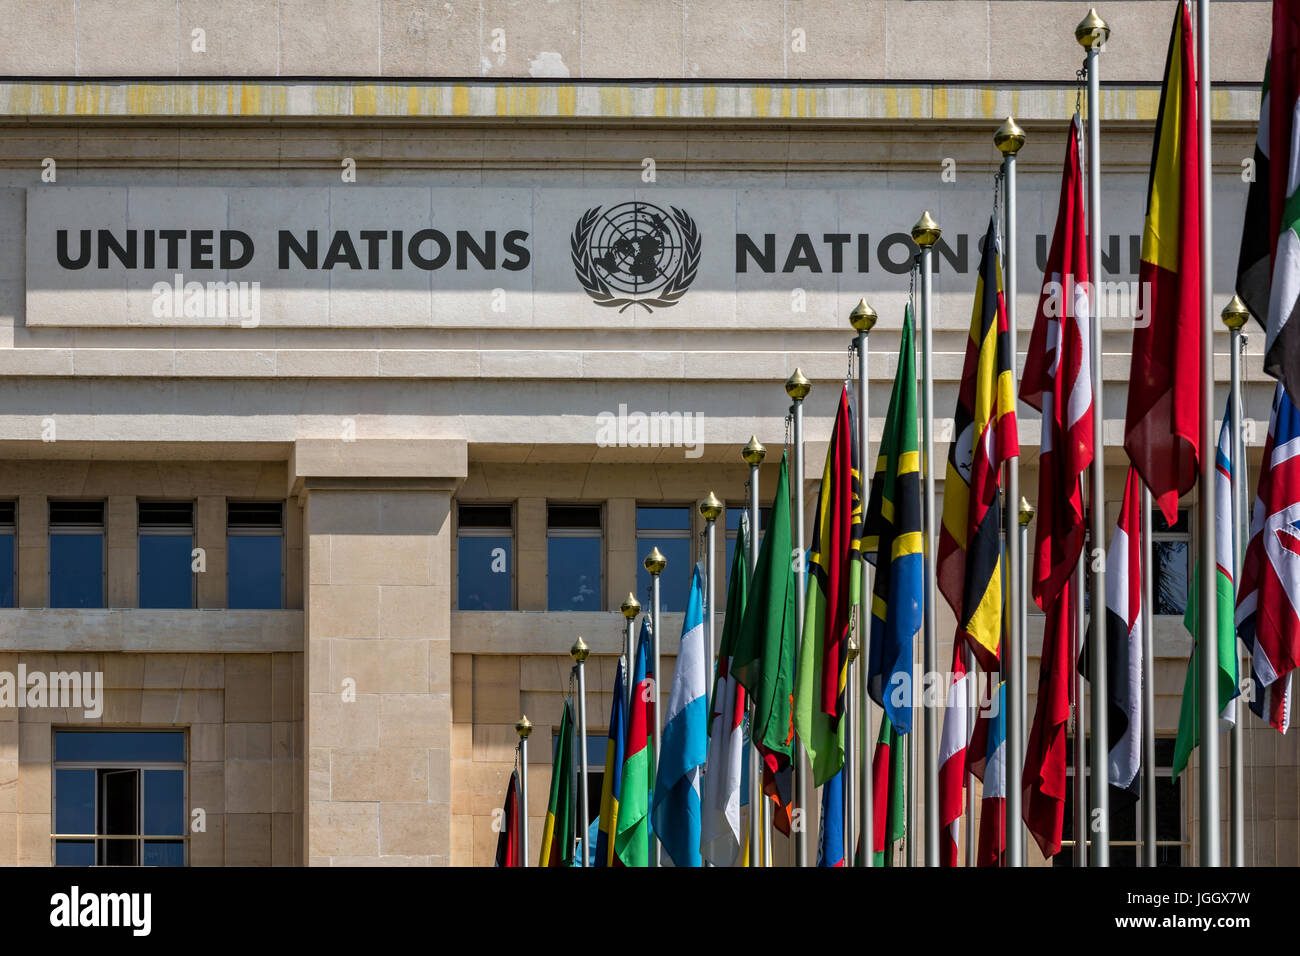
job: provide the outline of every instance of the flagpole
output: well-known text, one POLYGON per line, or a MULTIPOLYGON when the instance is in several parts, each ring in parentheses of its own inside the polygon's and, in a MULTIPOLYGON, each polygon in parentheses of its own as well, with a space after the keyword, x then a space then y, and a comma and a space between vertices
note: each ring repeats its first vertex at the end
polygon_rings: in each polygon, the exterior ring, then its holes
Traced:
POLYGON ((1198 0, 1196 29, 1200 166, 1198 171, 1201 221, 1200 276, 1201 315, 1200 394, 1200 485, 1199 502, 1201 562, 1199 587, 1201 648, 1200 663, 1200 865, 1214 868, 1221 864, 1219 777, 1217 632, 1217 575, 1214 498, 1216 438, 1213 417, 1213 394, 1214 388, 1212 275, 1211 114, 1209 56, 1209 0, 1198 0))
MULTIPOLYGON (((966 773, 965 840, 965 866, 976 867, 977 840, 974 809, 975 775, 968 769, 966 773)), ((979 704, 978 677, 973 652, 967 647, 964 656, 968 677, 967 690, 968 712, 966 742, 968 758, 970 741, 978 716, 979 704)))
POLYGON ((1075 812, 1074 816, 1075 854, 1074 865, 1080 868, 1088 866, 1088 813, 1086 737, 1083 718, 1086 690, 1086 686, 1078 666, 1086 623, 1084 596, 1086 584, 1085 555, 1081 554, 1076 568, 1073 592, 1075 619, 1071 639, 1070 671, 1074 689, 1074 770, 1073 791, 1075 812))
POLYGON ((641 606, 634 593, 630 592, 619 608, 626 620, 625 637, 624 678, 626 694, 626 703, 630 710, 635 689, 632 685, 632 672, 635 650, 635 620, 641 610, 641 606))
POLYGON ((1143 658, 1142 781, 1141 797, 1143 816, 1143 866, 1157 867, 1158 853, 1157 810, 1155 794, 1156 784, 1156 726, 1154 681, 1155 666, 1153 622, 1154 604, 1154 562, 1152 528, 1152 499, 1150 491, 1143 484, 1141 523, 1142 580, 1141 615, 1143 642, 1143 658))
MULTIPOLYGON (((1020 652, 1015 661, 1017 693, 1019 704, 1019 738, 1022 749, 1026 746, 1027 690, 1027 609, 1029 598, 1028 551, 1027 547, 1028 527, 1035 515, 1035 510, 1025 497, 1021 497, 1018 510, 1019 533, 1020 541, 1019 568, 1013 569, 1013 573, 1017 574, 1020 582, 1020 599, 1018 606, 1020 637, 1020 652)), ((1020 848, 1020 866, 1027 866, 1027 851, 1028 841, 1022 838, 1020 848)), ((1017 763, 1010 765, 1010 773, 1022 773, 1024 759, 1023 749, 1017 763)), ((1023 783, 1016 786, 1009 785, 1008 789, 1022 789, 1023 783)))
MULTIPOLYGON (((1091 553, 1086 556, 1091 566, 1091 632, 1089 666, 1091 697, 1090 732, 1092 776, 1090 781, 1093 813, 1090 818, 1093 846, 1090 861, 1093 866, 1109 867, 1109 848, 1108 711, 1108 679, 1105 626, 1105 495, 1104 480, 1105 462, 1101 325, 1098 295, 1092 295, 1091 324, 1092 389, 1094 398, 1093 425, 1094 458, 1091 467, 1091 553)), ((1088 138, 1087 167, 1088 177, 1089 273, 1095 291, 1101 276, 1100 186, 1101 182, 1100 137, 1099 54, 1111 32, 1093 8, 1075 30, 1076 40, 1085 48, 1088 85, 1088 138)))
MULTIPOLYGON (((644 559, 643 565, 651 575, 651 629, 654 676, 652 681, 654 717, 652 725, 654 753, 653 764, 655 771, 654 780, 658 780, 658 763, 661 755, 662 713, 660 689, 661 673, 661 642, 660 638, 661 624, 660 581, 662 571, 666 568, 667 559, 655 546, 644 559)), ((661 844, 656 836, 653 843, 650 865, 657 867, 661 864, 661 844)))
MULTIPOLYGON (((716 570, 716 520, 723 510, 722 503, 711 490, 699 505, 699 512, 706 522, 705 601, 704 623, 706 642, 706 684, 705 699, 706 713, 711 714, 712 696, 715 685, 715 594, 714 585, 716 570)), ((703 765, 700 769, 702 790, 702 778, 708 771, 708 767, 703 765)), ((713 865, 708 859, 702 859, 702 865, 707 868, 713 865)))
MULTIPOLYGON (((1010 867, 1024 866, 1024 830, 1021 811, 1022 791, 1014 777, 1023 765, 1023 710, 1021 660, 1024 653, 1022 590, 1019 572, 1021 543, 1017 528, 1019 517, 1009 506, 1004 516, 1007 545, 1008 603, 1011 609, 1007 651, 1008 659, 1002 668, 1007 682, 1006 746, 1007 786, 1004 806, 1006 826, 1006 859, 1010 867)), ((1005 188, 1004 215, 1005 222, 1004 299, 1012 348, 1010 368, 1010 389, 1012 396, 1016 395, 1018 332, 1016 313, 1016 229, 1017 213, 1016 158, 1025 141, 1025 134, 1009 115, 994 135, 995 146, 1003 155, 1002 168, 1005 188)), ((1020 501, 1019 456, 1006 461, 1007 503, 1013 507, 1020 501)))
POLYGON ((514 726, 519 739, 520 768, 519 779, 519 806, 518 810, 520 849, 518 866, 529 867, 528 806, 528 737, 534 727, 525 714, 514 726))
MULTIPOLYGON (((794 534, 797 563, 795 568, 796 588, 796 619, 799 635, 796 640, 796 657, 801 642, 806 600, 807 555, 805 545, 804 510, 803 502, 805 469, 804 456, 803 404, 812 387, 809 381, 797 367, 785 384, 786 393, 792 399, 793 433, 793 502, 794 534)), ((795 798, 794 802, 800 816, 798 825, 791 825, 794 832, 796 867, 808 867, 807 831, 808 827, 808 778, 806 758, 802 749, 796 745, 793 750, 793 763, 795 798)))
MULTIPOLYGON (((935 565, 936 558, 934 455, 932 418, 933 406, 932 336, 934 320, 932 292, 932 247, 942 234, 938 225, 926 210, 910 232, 920 251, 922 290, 922 420, 925 472, 923 499, 924 525, 923 543, 925 558, 923 676, 935 673, 937 665, 936 592, 935 565)), ((935 707, 922 696, 924 748, 925 826, 925 866, 939 867, 938 772, 938 717, 935 707)))
POLYGON ((853 837, 856 819, 856 797, 854 773, 855 735, 854 724, 858 708, 855 680, 859 646, 856 635, 850 632, 846 644, 846 670, 844 727, 843 806, 844 825, 842 835, 844 847, 844 867, 855 866, 853 837))
MULTIPOLYGON (((872 591, 869 585, 869 567, 864 548, 860 565, 860 600, 858 609, 859 661, 857 665, 860 785, 858 794, 862 852, 857 864, 867 868, 874 866, 874 792, 871 765, 871 700, 869 694, 871 604, 872 591)), ((862 298, 850 315, 850 323, 857 333, 856 346, 858 365, 857 385, 859 468, 861 510, 864 521, 870 497, 869 490, 871 472, 869 450, 868 378, 869 334, 879 318, 874 310, 862 298)), ((846 753, 853 753, 846 743, 846 753)))
POLYGON ((577 677, 578 709, 577 732, 579 742, 578 761, 580 784, 578 788, 579 816, 581 826, 580 837, 582 866, 589 866, 589 835, 590 815, 588 789, 587 721, 586 698, 585 663, 591 651, 580 635, 570 649, 569 653, 575 662, 577 677))
MULTIPOLYGON (((569 807, 570 819, 575 821, 575 831, 579 810, 579 764, 576 758, 578 745, 578 725, 576 719, 571 722, 569 727, 571 750, 569 765, 570 784, 569 807)), ((575 664, 571 669, 570 689, 573 689, 580 668, 575 664)), ((569 853, 576 855, 575 848, 571 840, 567 849, 569 853)), ((586 860, 585 855, 578 865, 585 866, 586 860)), ((580 845, 577 849, 585 849, 580 845)), ((584 834, 580 839, 586 839, 584 834)))
MULTIPOLYGON (((1231 483, 1234 605, 1244 556, 1242 539, 1244 474, 1244 448, 1242 444, 1242 399, 1240 381, 1242 331, 1249 314, 1243 301, 1235 294, 1221 314, 1222 321, 1230 330, 1230 350, 1231 454, 1232 458, 1231 483)), ((1236 696, 1231 704, 1234 714, 1234 722, 1230 732, 1230 860, 1233 867, 1245 867, 1244 804, 1244 715, 1241 696, 1236 696)), ((1234 632, 1233 652, 1239 663, 1240 655, 1234 632)))
MULTIPOLYGON (((769 827, 767 802, 762 793, 762 770, 761 757, 753 740, 753 698, 747 700, 750 718, 751 739, 750 750, 750 867, 766 866, 765 848, 770 842, 764 843, 763 838, 769 827)), ((759 549, 760 527, 759 468, 766 455, 765 447, 753 435, 742 451, 742 457, 750 467, 748 512, 749 518, 749 530, 747 538, 749 564, 751 575, 756 571, 759 549)))

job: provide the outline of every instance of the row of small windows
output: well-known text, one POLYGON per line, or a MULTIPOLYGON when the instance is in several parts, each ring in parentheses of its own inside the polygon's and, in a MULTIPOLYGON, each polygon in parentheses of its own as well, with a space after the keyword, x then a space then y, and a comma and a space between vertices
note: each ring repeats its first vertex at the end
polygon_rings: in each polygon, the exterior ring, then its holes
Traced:
MULTIPOLYGON (((137 566, 139 608, 196 608, 196 580, 206 560, 195 548, 194 503, 189 501, 138 501, 137 506, 138 555, 137 566)), ((50 501, 48 505, 48 560, 49 606, 55 608, 102 608, 106 606, 107 552, 105 529, 105 502, 101 501, 50 501)), ((283 502, 231 502, 227 502, 227 607, 234 609, 280 609, 284 603, 284 569, 283 502)), ((17 555, 15 502, 0 502, 0 607, 15 607, 17 555)))

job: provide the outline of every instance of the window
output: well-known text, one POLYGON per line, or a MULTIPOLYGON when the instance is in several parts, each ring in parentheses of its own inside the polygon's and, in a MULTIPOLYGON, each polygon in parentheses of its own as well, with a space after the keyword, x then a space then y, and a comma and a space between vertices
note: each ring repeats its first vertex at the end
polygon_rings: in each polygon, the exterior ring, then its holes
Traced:
POLYGON ((50 501, 49 506, 49 601, 52 608, 101 608, 105 606, 105 576, 104 503, 100 501, 50 501))
POLYGON ((0 607, 16 607, 16 525, 15 516, 16 510, 14 501, 0 501, 0 607))
POLYGON ((1153 506, 1151 518, 1152 530, 1152 561, 1155 572, 1153 583, 1154 614, 1183 616, 1188 598, 1191 553, 1189 523, 1189 512, 1183 508, 1178 511, 1176 524, 1170 526, 1159 509, 1153 506))
POLYGON ((459 505, 458 510, 458 604, 458 610, 508 610, 513 608, 512 508, 508 505, 459 505))
MULTIPOLYGON (((740 526, 741 515, 748 512, 748 505, 744 503, 727 504, 724 512, 726 557, 724 573, 725 581, 729 582, 738 531, 740 526)), ((770 508, 761 507, 759 512, 762 529, 766 530, 770 508)))
POLYGON ((232 609, 279 609, 283 607, 284 581, 283 537, 283 502, 234 502, 227 503, 228 551, 228 607, 232 609))
POLYGON ((685 611, 688 600, 692 566, 691 509, 685 506, 645 506, 637 508, 637 594, 648 595, 651 584, 651 576, 644 566, 644 558, 657 546, 667 560, 667 566, 660 576, 660 611, 685 611))
POLYGON ((53 777, 55 865, 96 866, 184 866, 186 862, 188 808, 186 788, 186 749, 184 732, 120 731, 55 731, 53 777))
POLYGON ((139 608, 191 608, 195 606, 195 576, 192 568, 194 540, 193 507, 192 502, 139 502, 138 507, 138 560, 139 608))
POLYGON ((603 608, 602 573, 602 528, 600 507, 581 505, 550 505, 548 509, 547 552, 547 609, 553 611, 599 611, 603 608))
MULTIPOLYGON (((1168 737, 1156 737, 1156 777, 1157 865, 1163 867, 1182 866, 1185 848, 1190 845, 1184 834, 1181 782, 1170 779, 1175 740, 1168 737)), ((1110 861, 1112 866, 1136 866, 1142 851, 1141 833, 1142 804, 1111 788, 1110 861)), ((1053 858, 1053 866, 1074 867, 1074 738, 1072 734, 1067 740, 1067 782, 1061 852, 1053 858)))

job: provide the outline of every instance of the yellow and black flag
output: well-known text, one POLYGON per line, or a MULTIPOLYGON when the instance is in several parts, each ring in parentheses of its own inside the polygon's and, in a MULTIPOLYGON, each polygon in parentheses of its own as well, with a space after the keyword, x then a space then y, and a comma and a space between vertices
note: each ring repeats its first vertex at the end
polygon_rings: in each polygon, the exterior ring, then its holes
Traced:
POLYGON ((999 235, 995 218, 991 218, 983 249, 963 373, 958 398, 944 484, 942 522, 937 553, 936 584, 957 615, 959 631, 984 671, 997 670, 1003 611, 1000 486, 1001 464, 1019 454, 1012 372, 1014 345, 1009 331, 1003 293, 999 235))

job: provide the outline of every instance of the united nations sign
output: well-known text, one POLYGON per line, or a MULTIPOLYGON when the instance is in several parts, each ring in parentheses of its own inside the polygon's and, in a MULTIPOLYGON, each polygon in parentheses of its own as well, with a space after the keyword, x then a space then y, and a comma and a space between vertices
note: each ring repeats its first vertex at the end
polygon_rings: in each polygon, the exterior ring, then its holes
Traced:
POLYGON ((589 296, 599 305, 619 308, 620 312, 632 305, 644 307, 648 311, 677 304, 696 277, 701 257, 701 240, 694 220, 681 209, 669 206, 669 213, 647 202, 634 201, 615 206, 604 212, 598 207, 587 210, 579 220, 572 237, 571 252, 577 278, 589 296))

